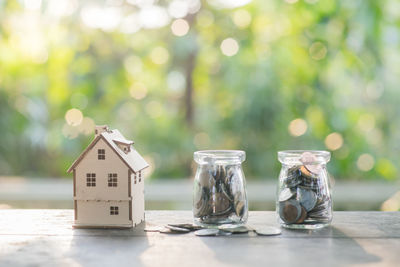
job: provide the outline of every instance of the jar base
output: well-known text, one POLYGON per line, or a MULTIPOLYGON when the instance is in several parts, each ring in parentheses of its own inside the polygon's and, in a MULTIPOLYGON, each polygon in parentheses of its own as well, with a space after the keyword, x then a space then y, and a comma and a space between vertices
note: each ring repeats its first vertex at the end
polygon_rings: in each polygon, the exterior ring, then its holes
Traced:
POLYGON ((212 219, 206 221, 195 218, 194 220, 194 224, 205 227, 209 228, 216 227, 223 225, 233 225, 238 226, 245 225, 245 222, 241 221, 235 221, 229 218, 225 219, 212 220, 212 219))
POLYGON ((330 225, 330 223, 322 223, 304 224, 290 224, 282 223, 281 226, 288 229, 300 229, 311 230, 320 229, 326 227, 330 225))

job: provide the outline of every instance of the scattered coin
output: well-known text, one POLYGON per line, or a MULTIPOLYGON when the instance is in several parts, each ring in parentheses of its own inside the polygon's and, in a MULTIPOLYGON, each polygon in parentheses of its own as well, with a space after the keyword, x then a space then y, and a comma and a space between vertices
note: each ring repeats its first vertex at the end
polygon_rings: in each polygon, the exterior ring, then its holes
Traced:
POLYGON ((232 232, 222 231, 224 230, 219 230, 218 234, 216 235, 221 236, 228 236, 232 235, 232 232))
POLYGON ((245 233, 249 232, 249 228, 248 228, 245 226, 237 226, 235 227, 219 227, 220 230, 233 233, 235 234, 236 233, 245 233))
POLYGON ((166 228, 164 228, 158 232, 165 234, 183 234, 188 232, 186 232, 174 231, 170 229, 165 227, 166 228))
POLYGON ((261 227, 255 228, 255 232, 259 235, 265 236, 280 235, 282 231, 281 230, 280 228, 268 226, 265 226, 261 227))
POLYGON ((202 230, 198 230, 194 232, 196 236, 215 236, 219 234, 219 229, 200 229, 202 230))
POLYGON ((185 228, 179 227, 178 227, 167 225, 168 226, 164 226, 167 228, 171 230, 171 231, 178 232, 186 233, 190 232, 190 230, 185 228))
POLYGON ((145 232, 159 232, 163 229, 165 228, 161 226, 146 226, 144 229, 145 232))
POLYGON ((203 227, 201 226, 188 223, 183 223, 179 224, 167 224, 170 226, 176 227, 183 228, 193 231, 203 229, 203 227))

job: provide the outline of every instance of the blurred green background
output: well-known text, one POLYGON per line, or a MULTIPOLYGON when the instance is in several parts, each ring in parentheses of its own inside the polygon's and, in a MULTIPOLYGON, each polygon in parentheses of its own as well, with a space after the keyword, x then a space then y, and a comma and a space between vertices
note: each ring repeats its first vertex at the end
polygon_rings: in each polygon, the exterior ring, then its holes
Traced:
POLYGON ((268 178, 276 179, 280 166, 275 152, 286 149, 326 149, 332 152, 332 160, 327 167, 336 179, 369 179, 398 180, 400 153, 400 92, 398 88, 400 80, 400 2, 393 0, 380 1, 280 0, 268 1, 232 0, 198 1, 115 0, 107 1, 38 0, 0 1, 0 126, 2 130, 0 142, 0 175, 19 175, 31 177, 65 177, 67 168, 91 141, 95 124, 106 124, 121 131, 127 138, 135 141, 135 146, 152 166, 150 179, 191 177, 193 170, 193 151, 207 149, 240 149, 246 151, 245 173, 248 180, 268 178))

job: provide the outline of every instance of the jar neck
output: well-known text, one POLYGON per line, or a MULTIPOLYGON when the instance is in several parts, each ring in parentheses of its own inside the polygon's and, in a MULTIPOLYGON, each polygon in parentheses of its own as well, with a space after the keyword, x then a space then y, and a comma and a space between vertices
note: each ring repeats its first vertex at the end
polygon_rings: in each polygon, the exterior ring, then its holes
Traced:
POLYGON ((234 165, 240 165, 245 159, 245 153, 244 151, 236 150, 206 150, 202 151, 196 151, 194 154, 194 159, 197 163, 201 165, 206 164, 211 164, 234 165))
POLYGON ((328 163, 330 159, 330 152, 326 151, 306 150, 289 150, 287 151, 279 151, 278 154, 278 158, 281 163, 287 165, 326 165, 327 161, 328 163))

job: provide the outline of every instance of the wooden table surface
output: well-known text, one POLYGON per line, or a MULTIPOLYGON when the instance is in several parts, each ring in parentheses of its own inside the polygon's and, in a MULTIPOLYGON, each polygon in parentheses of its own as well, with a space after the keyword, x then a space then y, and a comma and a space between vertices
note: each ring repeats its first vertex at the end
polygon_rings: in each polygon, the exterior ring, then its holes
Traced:
MULTIPOLYGON (((73 216, 73 210, 0 210, 0 266, 180 266, 328 266, 400 266, 400 212, 334 212, 334 218, 331 226, 320 230, 283 230, 282 235, 269 237, 241 234, 223 237, 197 237, 193 233, 172 235, 153 232, 144 232, 144 223, 131 230, 72 229, 71 225, 73 216)), ((192 213, 188 211, 146 211, 146 226, 160 226, 170 223, 192 222, 192 213)), ((250 212, 248 224, 254 227, 265 225, 276 225, 276 214, 270 211, 250 212)))

